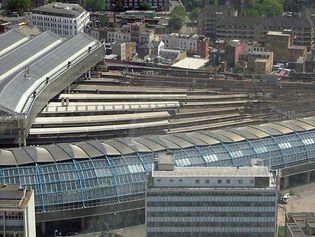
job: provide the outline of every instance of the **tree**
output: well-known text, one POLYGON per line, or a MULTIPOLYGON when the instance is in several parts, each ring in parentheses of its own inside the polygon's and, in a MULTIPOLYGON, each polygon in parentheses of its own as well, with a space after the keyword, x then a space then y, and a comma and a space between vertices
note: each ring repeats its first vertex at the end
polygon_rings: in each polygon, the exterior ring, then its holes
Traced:
POLYGON ((179 31, 183 25, 183 20, 180 16, 176 15, 173 15, 169 21, 169 28, 172 32, 175 31, 179 31))
POLYGON ((101 15, 99 19, 100 21, 100 25, 103 27, 107 26, 107 25, 109 21, 108 17, 106 16, 108 15, 101 15))
POLYGON ((261 8, 260 6, 261 11, 261 15, 270 17, 273 16, 281 16, 283 12, 283 5, 277 0, 264 0, 261 4, 261 8))
POLYGON ((104 8, 104 1, 102 0, 85 0, 84 4, 85 8, 89 11, 94 11, 92 12, 98 11, 102 11, 104 8))
POLYGON ((171 16, 175 16, 176 15, 183 19, 184 21, 187 15, 186 9, 182 6, 176 6, 171 13, 171 16))
POLYGON ((151 5, 146 1, 145 1, 141 3, 139 7, 140 10, 142 10, 146 11, 151 9, 151 5))
POLYGON ((16 11, 20 13, 21 14, 25 11, 30 9, 31 1, 29 0, 9 0, 8 5, 8 10, 11 11, 16 11))
POLYGON ((245 9, 243 10, 243 14, 247 16, 268 16, 266 17, 275 16, 280 16, 283 12, 284 5, 283 4, 285 0, 245 0, 245 9))
POLYGON ((198 16, 201 10, 200 8, 194 8, 190 13, 190 18, 193 22, 194 21, 198 20, 198 16))

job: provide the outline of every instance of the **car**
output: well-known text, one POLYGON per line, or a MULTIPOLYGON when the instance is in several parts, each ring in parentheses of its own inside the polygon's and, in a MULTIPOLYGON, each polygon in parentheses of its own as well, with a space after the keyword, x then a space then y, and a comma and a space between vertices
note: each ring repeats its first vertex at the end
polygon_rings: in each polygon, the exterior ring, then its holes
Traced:
POLYGON ((282 203, 287 204, 290 198, 290 193, 285 193, 287 194, 284 194, 281 198, 282 203))

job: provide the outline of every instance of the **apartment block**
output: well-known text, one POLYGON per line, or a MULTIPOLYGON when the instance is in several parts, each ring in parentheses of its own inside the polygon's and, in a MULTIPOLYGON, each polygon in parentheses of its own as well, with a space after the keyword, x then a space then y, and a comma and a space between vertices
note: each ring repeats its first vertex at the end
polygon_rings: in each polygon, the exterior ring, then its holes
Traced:
POLYGON ((168 154, 158 160, 153 169, 146 196, 146 223, 147 237, 173 237, 178 236, 185 237, 196 236, 203 237, 207 236, 218 237, 250 237, 254 236, 269 237, 274 237, 276 233, 277 190, 273 177, 265 167, 174 167, 174 158, 168 154))
POLYGON ((122 30, 115 31, 117 30, 107 31, 107 42, 116 42, 120 43, 127 42, 131 41, 131 35, 129 30, 125 29, 120 29, 122 30))
POLYGON ((295 42, 293 38, 294 38, 293 33, 291 30, 285 30, 281 32, 277 31, 270 31, 267 33, 267 37, 265 42, 265 46, 266 48, 274 53, 274 59, 277 63, 279 61, 286 62, 295 62, 299 57, 303 57, 306 55, 307 51, 307 47, 305 46, 294 45, 295 42))
POLYGON ((266 74, 271 73, 273 69, 274 53, 266 50, 264 47, 249 47, 247 55, 247 67, 248 71, 249 71, 256 74, 266 74))
POLYGON ((252 42, 256 41, 257 42, 264 43, 267 38, 267 33, 270 31, 278 31, 291 30, 294 38, 294 44, 300 46, 305 46, 310 48, 313 43, 313 35, 314 31, 311 25, 307 20, 299 18, 266 17, 238 17, 228 16, 221 19, 221 21, 217 23, 216 37, 219 39, 225 40, 227 41, 235 39, 252 42))
POLYGON ((0 236, 7 237, 36 237, 35 220, 35 213, 34 194, 33 190, 29 189, 22 188, 18 185, 0 184, 0 236))
POLYGON ((192 35, 184 34, 170 33, 172 34, 166 34, 162 36, 162 39, 165 45, 166 50, 167 49, 178 49, 187 51, 187 54, 190 55, 198 54, 202 57, 208 57, 208 39, 206 39, 206 37, 196 34, 192 35))
MULTIPOLYGON (((114 10, 116 9, 115 6, 121 6, 121 8, 125 10, 130 9, 139 9, 144 1, 144 0, 105 0, 105 5, 108 10, 114 10)), ((150 5, 151 7, 151 9, 159 11, 165 11, 169 10, 170 2, 170 0, 146 0, 150 5)))
POLYGON ((225 17, 227 16, 231 16, 236 15, 236 12, 227 6, 220 6, 208 5, 202 9, 198 16, 198 28, 199 34, 205 35, 211 38, 215 38, 216 36, 218 23, 225 17))
POLYGON ((31 13, 30 19, 31 19, 30 23, 32 27, 37 27, 43 31, 50 31, 62 37, 68 38, 77 34, 84 31, 84 29, 90 21, 90 13, 84 10, 80 5, 76 4, 72 4, 57 2, 49 4, 33 9, 31 13))

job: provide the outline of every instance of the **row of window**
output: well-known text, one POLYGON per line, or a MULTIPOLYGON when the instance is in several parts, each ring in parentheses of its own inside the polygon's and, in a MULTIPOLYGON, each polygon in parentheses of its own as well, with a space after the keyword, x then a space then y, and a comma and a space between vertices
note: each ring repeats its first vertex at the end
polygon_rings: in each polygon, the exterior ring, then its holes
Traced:
POLYGON ((147 202, 148 207, 169 207, 167 206, 176 207, 204 207, 202 206, 211 207, 243 207, 241 206, 248 207, 270 207, 275 206, 275 201, 271 202, 234 202, 214 201, 206 202, 208 201, 200 202, 173 202, 169 201, 171 202, 147 202))
POLYGON ((240 211, 238 212, 166 212, 148 212, 147 215, 149 217, 194 217, 198 218, 199 217, 266 217, 271 218, 275 216, 275 212, 244 212, 240 211))
POLYGON ((71 20, 73 19, 65 19, 52 17, 48 17, 40 16, 32 15, 32 20, 42 21, 57 22, 61 23, 65 23, 69 24, 68 23, 72 24, 72 23, 76 24, 77 21, 75 19, 71 20))
POLYGON ((226 227, 224 228, 233 227, 245 227, 243 226, 250 227, 274 227, 275 223, 271 221, 269 222, 220 222, 184 222, 186 223, 178 222, 149 222, 147 223, 147 227, 183 227, 183 225, 186 227, 226 227))
MULTIPOLYGON (((231 179, 218 179, 217 182, 217 184, 231 184, 231 179)), ((236 183, 240 185, 243 184, 243 180, 242 179, 238 179, 236 183)), ((200 179, 195 179, 195 183, 197 184, 201 184, 200 179)), ((210 180, 209 179, 205 179, 204 182, 206 184, 210 184, 210 180)), ((255 180, 253 179, 251 179, 250 182, 251 185, 255 184, 255 180)), ((173 178, 168 180, 170 183, 174 182, 174 180, 173 178)), ((182 182, 183 182, 183 179, 177 179, 179 180, 175 180, 175 181, 182 182)), ((156 179, 157 182, 161 182, 162 180, 160 179, 156 179)), ((164 178, 163 180, 165 180, 164 178)))

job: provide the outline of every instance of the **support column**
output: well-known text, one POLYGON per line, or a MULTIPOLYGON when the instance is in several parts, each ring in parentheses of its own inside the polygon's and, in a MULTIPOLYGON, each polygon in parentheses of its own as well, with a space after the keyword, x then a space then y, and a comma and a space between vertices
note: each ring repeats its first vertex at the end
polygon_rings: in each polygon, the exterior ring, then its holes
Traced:
POLYGON ((86 229, 86 220, 83 216, 81 219, 81 231, 87 230, 86 229))
POLYGON ((44 236, 46 235, 46 224, 47 223, 44 222, 40 223, 40 225, 41 235, 44 236))
POLYGON ((289 176, 285 176, 284 178, 283 176, 283 189, 287 189, 289 186, 290 185, 289 180, 289 176))
POLYGON ((306 184, 310 184, 311 182, 311 172, 307 172, 306 175, 306 184))

